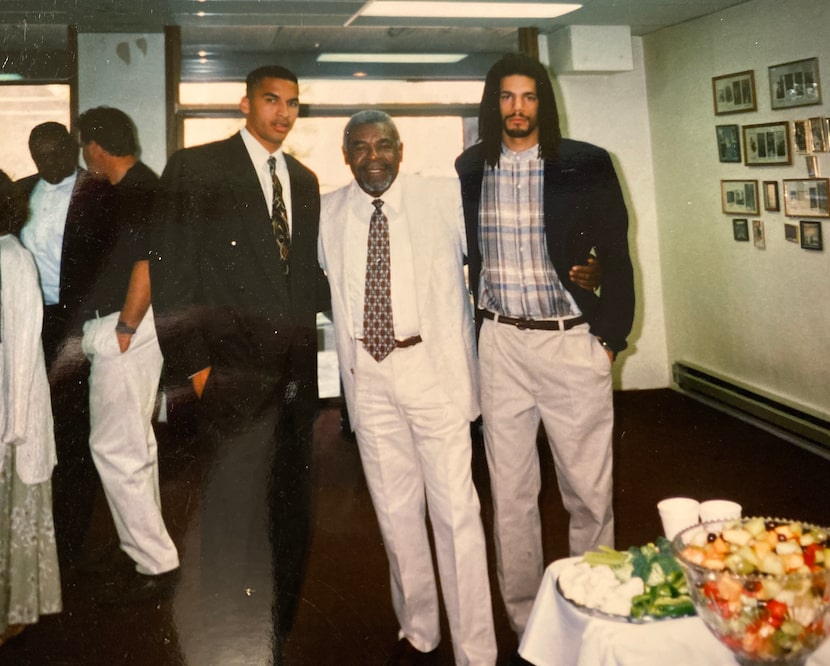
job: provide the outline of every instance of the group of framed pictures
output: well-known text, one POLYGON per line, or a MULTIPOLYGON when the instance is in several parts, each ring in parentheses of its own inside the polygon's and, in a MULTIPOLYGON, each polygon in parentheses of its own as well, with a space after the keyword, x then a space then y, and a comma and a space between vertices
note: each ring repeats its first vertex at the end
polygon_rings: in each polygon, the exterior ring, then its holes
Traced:
POLYGON ((792 163, 792 153, 790 147, 789 124, 786 120, 780 122, 746 125, 741 128, 737 125, 716 125, 716 135, 720 162, 742 162, 748 166, 769 165, 788 165, 792 163))
MULTIPOLYGON (((722 211, 727 214, 756 215, 760 213, 760 203, 762 198, 765 211, 777 211, 781 209, 778 181, 763 181, 760 193, 757 180, 721 180, 722 211)), ((783 179, 783 198, 785 215, 795 217, 830 217, 830 201, 827 196, 830 191, 830 178, 808 178, 804 179, 783 179)), ((812 250, 823 250, 823 245, 820 221, 810 220, 800 220, 798 228, 793 224, 785 223, 785 239, 797 243, 800 237, 801 248, 812 250)), ((750 236, 748 219, 743 218, 733 219, 733 236, 736 241, 748 241, 750 236)), ((765 248, 765 235, 762 221, 755 219, 752 223, 752 236, 756 247, 765 248)))
MULTIPOLYGON (((760 214, 761 193, 763 197, 764 211, 779 211, 781 208, 778 185, 778 181, 762 181, 763 188, 759 194, 758 180, 721 180, 722 211, 727 214, 745 214, 749 215, 760 214)), ((783 198, 785 215, 795 217, 830 217, 830 202, 827 197, 830 190, 830 179, 825 178, 783 179, 783 198)))
MULTIPOLYGON (((792 165, 794 154, 806 155, 808 178, 783 179, 779 195, 779 180, 760 181, 753 179, 721 180, 722 211, 729 215, 760 215, 762 201, 764 211, 780 211, 783 205, 785 215, 791 217, 830 218, 830 179, 819 177, 818 159, 813 153, 830 152, 830 118, 817 117, 803 120, 767 122, 743 125, 725 124, 715 126, 719 160, 753 166, 792 165)), ((822 99, 817 57, 768 66, 770 108, 774 110, 821 104, 822 99)), ((754 111, 758 109, 754 69, 712 78, 715 116, 754 111)), ((798 224, 785 223, 785 239, 809 250, 823 250, 821 221, 801 219, 798 224)), ((741 217, 733 219, 733 236, 736 241, 749 241, 751 236, 756 248, 766 247, 764 222, 741 217)))
MULTIPOLYGON (((776 110, 817 104, 821 104, 821 91, 817 57, 769 66, 768 75, 771 109, 776 110)), ((712 78, 715 115, 757 111, 754 69, 712 78)))
POLYGON ((830 118, 817 117, 808 119, 792 121, 792 132, 788 121, 743 125, 716 125, 716 134, 719 162, 743 163, 747 166, 790 165, 793 161, 792 153, 805 155, 809 177, 818 177, 818 164, 814 153, 830 152, 830 118))
MULTIPOLYGON (((801 220, 798 225, 785 222, 784 229, 785 241, 799 243, 802 249, 823 251, 823 245, 821 223, 817 221, 801 220)), ((732 220, 733 226, 733 237, 735 241, 748 242, 750 238, 750 227, 748 218, 736 218, 732 220)), ((765 234, 763 220, 752 220, 752 237, 755 247, 762 249, 766 248, 765 234)))

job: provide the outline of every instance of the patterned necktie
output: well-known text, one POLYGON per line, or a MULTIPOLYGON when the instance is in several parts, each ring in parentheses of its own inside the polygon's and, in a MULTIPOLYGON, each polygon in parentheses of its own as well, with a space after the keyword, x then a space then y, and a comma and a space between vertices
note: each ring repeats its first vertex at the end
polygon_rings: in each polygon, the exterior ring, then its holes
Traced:
POLYGON ((370 221, 367 258, 364 304, 363 343, 368 353, 380 363, 395 347, 395 342, 391 303, 390 250, 387 218, 381 210, 384 202, 378 198, 372 201, 375 208, 370 221))
POLYGON ((288 263, 290 244, 290 234, 288 224, 288 219, 286 207, 282 195, 282 187, 276 172, 276 158, 272 156, 267 159, 273 186, 271 220, 274 235, 278 246, 280 258, 283 265, 286 276, 289 271, 289 263, 288 263))

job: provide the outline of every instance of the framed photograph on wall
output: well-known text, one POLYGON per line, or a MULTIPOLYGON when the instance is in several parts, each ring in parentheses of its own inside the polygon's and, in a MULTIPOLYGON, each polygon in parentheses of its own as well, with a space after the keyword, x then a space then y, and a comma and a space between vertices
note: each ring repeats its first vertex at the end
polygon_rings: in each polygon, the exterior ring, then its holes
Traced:
POLYGON ((759 213, 758 200, 758 180, 721 180, 721 187, 722 209, 725 214, 748 214, 755 215, 759 213))
POLYGON ((818 177, 819 175, 818 157, 815 155, 806 155, 805 160, 807 169, 807 173, 808 177, 813 178, 818 177))
POLYGON ((796 153, 801 154, 807 154, 812 153, 812 132, 809 121, 805 120, 794 120, 792 125, 793 143, 793 148, 796 153))
POLYGON ((784 228, 785 236, 785 240, 789 242, 795 243, 799 243, 799 227, 794 224, 785 223, 784 228))
POLYGON ((828 208, 828 189, 830 189, 830 179, 824 178, 809 178, 805 179, 783 179, 785 215, 789 216, 804 217, 830 217, 830 208, 828 208))
POLYGON ((765 237, 763 221, 759 220, 753 220, 752 223, 753 237, 754 247, 761 249, 765 249, 765 237))
POLYGON ((739 127, 738 125, 717 125, 716 132, 719 160, 721 162, 741 162, 741 153, 739 127))
POLYGON ((742 127, 743 136, 744 162, 747 166, 766 165, 788 165, 792 162, 789 139, 789 124, 786 120, 781 122, 746 125, 742 127))
POLYGON ((818 60, 816 57, 772 66, 768 67, 771 106, 773 110, 801 106, 821 104, 821 95, 818 65, 818 60))
POLYGON ((810 221, 800 220, 800 227, 801 247, 804 249, 823 251, 823 245, 821 223, 816 221, 810 221))
POLYGON ((763 181, 764 207, 766 211, 780 211, 779 193, 777 181, 763 181))
POLYGON ((828 152, 828 130, 826 118, 817 117, 808 119, 811 132, 812 146, 812 152, 828 152))
POLYGON ((733 237, 735 241, 749 241, 748 220, 744 218, 740 219, 732 219, 733 227, 733 237))
POLYGON ((754 69, 741 72, 719 76, 712 78, 712 83, 715 114, 720 115, 732 113, 755 111, 757 107, 755 90, 754 69))

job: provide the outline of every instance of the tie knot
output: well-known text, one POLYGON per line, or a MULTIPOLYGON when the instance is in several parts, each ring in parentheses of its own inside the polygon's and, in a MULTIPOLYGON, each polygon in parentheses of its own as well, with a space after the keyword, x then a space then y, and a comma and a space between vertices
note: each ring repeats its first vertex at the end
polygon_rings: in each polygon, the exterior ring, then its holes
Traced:
POLYGON ((267 161, 269 168, 270 172, 272 175, 275 173, 276 165, 276 159, 274 156, 270 156, 267 161))
POLYGON ((374 199, 372 202, 373 205, 378 212, 380 212, 383 205, 384 205, 384 201, 380 199, 374 199))

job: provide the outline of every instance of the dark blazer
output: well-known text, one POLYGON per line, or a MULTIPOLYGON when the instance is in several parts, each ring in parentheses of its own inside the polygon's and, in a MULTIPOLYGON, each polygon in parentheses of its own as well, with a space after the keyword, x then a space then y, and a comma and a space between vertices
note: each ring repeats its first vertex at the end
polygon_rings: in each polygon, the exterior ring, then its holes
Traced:
MULTIPOLYGON (((572 295, 590 325, 592 333, 605 341, 615 351, 623 351, 633 323, 634 303, 633 272, 629 254, 627 236, 628 218, 619 183, 608 153, 602 149, 587 143, 563 139, 556 159, 545 161, 544 192, 544 221, 549 255, 560 280, 572 295), (585 263, 592 248, 601 262, 603 273, 601 290, 597 293, 578 287, 570 279, 568 275, 571 266, 585 263)), ((479 211, 483 176, 486 163, 482 144, 476 144, 460 155, 455 165, 460 178, 467 234, 469 277, 474 298, 477 304, 482 259, 478 236, 479 211)))
MULTIPOLYGON (((112 205, 112 188, 107 181, 95 177, 87 170, 79 169, 76 183, 72 193, 67 214, 62 247, 59 301, 64 321, 73 326, 80 326, 81 320, 79 311, 87 295, 95 284, 103 267, 106 263, 115 241, 114 229, 111 223, 112 205)), ((41 177, 36 174, 17 181, 16 186, 28 200, 41 177)))
POLYGON ((154 310, 167 370, 183 379, 210 365, 216 371, 232 374, 245 384, 276 381, 289 368, 302 381, 299 390, 308 396, 316 396, 316 312, 328 308, 328 287, 317 261, 316 247, 319 217, 319 190, 316 175, 286 154, 292 199, 292 232, 289 275, 286 279, 281 266, 268 210, 257 175, 240 134, 225 140, 179 151, 171 157, 162 176, 151 241, 150 261, 154 310))

